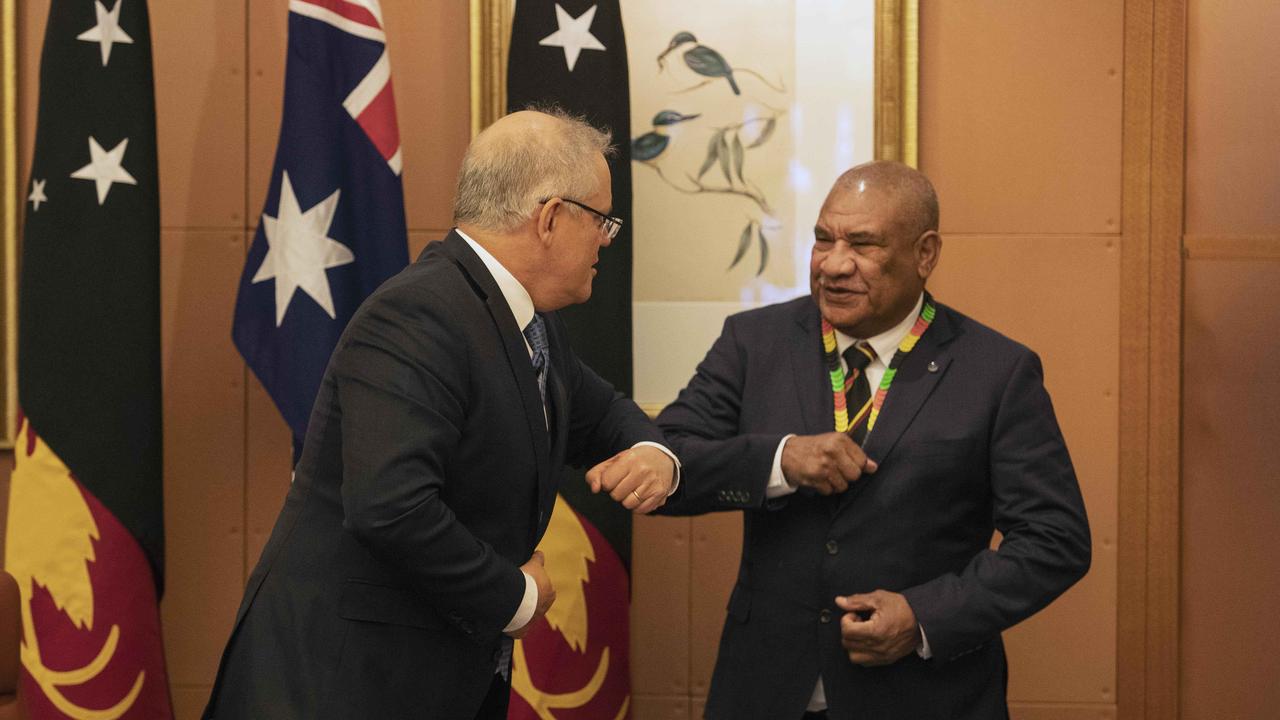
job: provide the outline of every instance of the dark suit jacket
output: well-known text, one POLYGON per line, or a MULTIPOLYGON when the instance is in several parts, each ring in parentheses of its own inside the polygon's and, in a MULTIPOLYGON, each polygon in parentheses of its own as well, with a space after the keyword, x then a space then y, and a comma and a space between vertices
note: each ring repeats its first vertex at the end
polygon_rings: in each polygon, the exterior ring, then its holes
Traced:
POLYGON ((641 440, 661 441, 661 435, 638 408, 580 362, 569 346, 562 321, 547 314, 551 367, 548 383, 551 431, 547 429, 535 376, 519 327, 488 269, 460 236, 452 232, 444 241, 429 245, 416 262, 380 287, 355 314, 335 350, 314 407, 303 452, 282 511, 248 584, 205 715, 220 718, 472 718, 493 678, 502 629, 513 617, 526 585, 518 566, 528 560, 547 526, 554 502, 558 469, 565 463, 591 465, 641 440))
POLYGON ((815 434, 833 430, 832 394, 823 363, 818 309, 809 297, 732 316, 687 387, 657 420, 682 462, 682 483, 663 511, 682 515, 738 509, 744 511, 744 543, 738 579, 731 596, 706 710, 708 719, 789 720, 801 717, 820 673, 833 720, 859 718, 948 719, 1005 717, 1006 668, 1000 632, 1042 608, 1084 574, 1090 562, 1090 537, 1078 484, 1033 352, 945 306, 900 368, 864 450, 880 467, 841 495, 823 497, 805 492, 766 501, 765 491, 778 443, 786 433, 815 434), (877 590, 903 592, 927 635, 934 658, 926 661, 913 653, 886 668, 852 665, 841 645, 835 596, 877 590), (988 548, 995 528, 1005 536, 997 552, 988 548))

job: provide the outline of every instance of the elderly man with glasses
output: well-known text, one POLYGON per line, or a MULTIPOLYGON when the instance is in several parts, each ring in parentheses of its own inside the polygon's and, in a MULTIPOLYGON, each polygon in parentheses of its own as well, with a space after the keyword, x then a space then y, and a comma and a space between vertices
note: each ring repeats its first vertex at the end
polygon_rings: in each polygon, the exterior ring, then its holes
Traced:
POLYGON ((286 503, 249 583, 204 716, 222 718, 506 718, 511 644, 548 610, 555 595, 535 547, 548 526, 562 464, 593 466, 587 481, 630 510, 647 514, 663 504, 678 480, 678 464, 645 414, 577 359, 554 310, 589 299, 600 250, 617 234, 622 222, 596 208, 610 209, 609 136, 563 113, 525 111, 502 118, 472 141, 459 174, 452 232, 370 296, 353 318, 331 359, 286 503))

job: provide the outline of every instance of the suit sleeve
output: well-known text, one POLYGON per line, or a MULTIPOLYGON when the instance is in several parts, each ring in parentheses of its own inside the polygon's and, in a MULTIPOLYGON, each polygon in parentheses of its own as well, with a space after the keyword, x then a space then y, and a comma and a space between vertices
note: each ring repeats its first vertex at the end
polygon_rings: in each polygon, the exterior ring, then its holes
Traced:
POLYGON ((558 316, 554 316, 556 336, 565 340, 557 343, 568 356, 568 362, 564 364, 570 412, 566 451, 566 464, 588 468, 642 441, 648 441, 666 445, 662 433, 639 407, 591 369, 572 352, 567 339, 567 332, 558 316))
POLYGON ((672 404, 659 415, 658 423, 683 465, 682 485, 658 512, 670 515, 690 515, 716 511, 740 510, 762 507, 775 453, 784 434, 780 433, 739 434, 747 367, 746 351, 737 339, 733 317, 725 321, 722 333, 697 368, 694 376, 672 404))
POLYGON ((520 569, 472 534, 457 518, 443 499, 451 453, 458 446, 467 406, 467 392, 470 370, 466 338, 440 311, 449 305, 437 299, 424 302, 420 296, 398 308, 384 298, 352 323, 347 339, 333 361, 341 410, 344 526, 379 560, 401 571, 407 582, 442 615, 480 643, 492 642, 511 619, 523 596, 526 583, 520 569))
POLYGON ((1046 606, 1085 574, 1091 559, 1090 532, 1077 480, 1048 395, 1039 358, 1025 351, 1013 368, 995 416, 989 455, 989 468, 994 524, 1003 537, 998 549, 980 551, 961 572, 946 574, 903 592, 927 635, 934 657, 945 660, 967 653, 1046 606))

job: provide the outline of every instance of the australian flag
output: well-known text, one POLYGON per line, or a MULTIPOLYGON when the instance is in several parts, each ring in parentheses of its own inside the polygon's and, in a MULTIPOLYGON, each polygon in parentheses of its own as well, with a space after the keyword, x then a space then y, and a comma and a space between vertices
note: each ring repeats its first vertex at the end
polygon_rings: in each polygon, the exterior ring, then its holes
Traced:
POLYGON ((401 154, 384 25, 378 0, 290 0, 283 121, 268 194, 241 278, 233 326, 234 343, 274 401, 292 431, 296 459, 305 434, 311 408, 331 352, 353 312, 368 294, 407 264, 407 237, 401 178, 401 154))

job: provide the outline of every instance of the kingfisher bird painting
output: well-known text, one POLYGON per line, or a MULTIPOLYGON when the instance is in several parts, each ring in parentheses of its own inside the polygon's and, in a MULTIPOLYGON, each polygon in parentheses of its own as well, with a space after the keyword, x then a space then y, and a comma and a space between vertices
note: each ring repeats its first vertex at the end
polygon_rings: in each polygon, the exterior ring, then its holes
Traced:
POLYGON ((756 70, 732 65, 722 53, 699 41, 695 33, 680 29, 657 56, 658 74, 666 73, 669 55, 678 52, 684 68, 693 76, 695 84, 670 92, 679 99, 653 116, 650 130, 631 139, 631 160, 655 172, 662 183, 685 195, 733 196, 747 201, 746 224, 737 235, 738 244, 726 271, 735 270, 756 247, 755 278, 763 274, 769 263, 769 239, 765 231, 781 228, 767 194, 756 180, 749 160, 751 153, 770 142, 785 111, 777 95, 787 93, 783 83, 772 83, 756 70), (671 151, 680 144, 695 142, 705 149, 697 167, 674 167, 679 161, 670 157, 679 154, 686 163, 690 153, 671 151), (709 110, 718 110, 716 117, 731 121, 711 124, 709 110), (728 87, 733 96, 727 99, 719 87, 728 87), (768 93, 769 100, 760 99, 756 92, 768 93))

